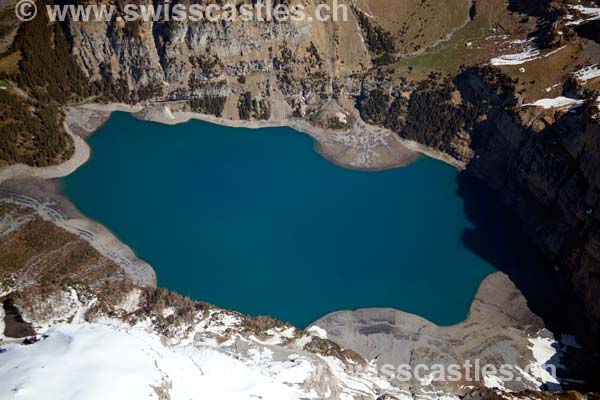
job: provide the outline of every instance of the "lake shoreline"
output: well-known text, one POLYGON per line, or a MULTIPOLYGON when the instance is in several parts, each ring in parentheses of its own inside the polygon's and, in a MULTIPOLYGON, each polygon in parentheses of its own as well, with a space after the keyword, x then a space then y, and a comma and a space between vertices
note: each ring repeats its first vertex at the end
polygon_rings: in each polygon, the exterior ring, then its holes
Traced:
MULTIPOLYGON (((112 112, 124 112, 132 114, 137 119, 171 125, 182 124, 194 119, 222 126, 237 128, 256 129, 282 127, 288 127, 311 137, 315 142, 315 150, 330 162, 348 169, 366 171, 379 171, 406 166, 423 155, 446 163, 459 170, 465 170, 466 164, 448 155, 414 141, 403 139, 396 133, 390 130, 368 124, 361 119, 357 112, 354 117, 355 123, 350 130, 332 130, 316 126, 306 121, 295 119, 256 121, 232 120, 194 112, 171 110, 171 106, 177 106, 177 103, 167 103, 159 105, 130 105, 118 103, 105 104, 87 103, 71 107, 70 110, 86 110, 103 114, 104 119, 108 118, 112 112)), ((89 125, 91 115, 84 113, 82 119, 72 118, 70 122, 85 126, 89 135, 101 127, 104 122, 94 125, 89 125)))
POLYGON ((156 287, 157 283, 156 273, 148 263, 137 257, 134 251, 105 226, 92 220, 80 212, 67 197, 59 193, 56 182, 46 179, 20 179, 0 182, 0 203, 6 203, 33 209, 39 218, 48 221, 86 241, 106 259, 114 262, 122 268, 125 273, 129 276, 134 284, 141 286, 156 287))
POLYGON ((58 165, 45 167, 34 167, 23 164, 18 164, 10 165, 0 169, 0 184, 6 181, 12 180, 35 179, 49 179, 60 178, 69 175, 82 165, 89 159, 91 152, 89 145, 85 141, 85 140, 72 132, 69 125, 65 121, 64 126, 65 130, 72 140, 74 147, 73 155, 66 161, 58 165))
MULTIPOLYGON (((359 166, 345 162, 343 156, 349 152, 353 156, 359 153, 343 149, 332 152, 332 143, 342 147, 349 143, 345 136, 348 132, 332 131, 313 126, 303 121, 236 121, 195 113, 180 111, 172 112, 167 106, 157 107, 132 106, 124 104, 104 104, 88 103, 65 108, 65 129, 75 143, 74 155, 66 162, 57 166, 41 168, 27 167, 16 165, 5 168, 0 171, 0 200, 8 198, 12 201, 33 207, 43 217, 70 231, 77 233, 95 247, 105 256, 114 252, 124 254, 120 263, 129 274, 136 277, 135 281, 146 286, 156 286, 156 274, 153 268, 142 260, 138 259, 134 252, 108 229, 102 225, 93 221, 78 211, 69 198, 59 193, 56 184, 47 180, 68 176, 90 159, 91 150, 85 139, 92 135, 105 124, 113 112, 122 112, 130 114, 136 119, 170 125, 183 124, 193 119, 228 127, 254 129, 281 127, 289 127, 311 137, 314 142, 314 151, 330 162, 346 169, 364 171, 378 171, 406 166, 421 157, 421 147, 402 140, 393 132, 366 124, 358 116, 354 130, 363 128, 375 137, 376 141, 387 136, 397 139, 393 143, 405 148, 412 147, 408 152, 401 152, 401 157, 396 159, 386 159, 386 166, 364 167, 371 160, 365 157, 360 159, 359 166), (47 212, 49 202, 60 217, 55 218, 47 212), (126 265, 131 262, 135 270, 151 269, 151 273, 132 272, 132 268, 126 265), (97 243, 110 244, 99 248, 97 243), (94 232, 90 237, 85 233, 94 232)), ((449 164, 460 170, 461 166, 450 160, 449 164)), ((351 141, 348 148, 353 149, 351 141)))
MULTIPOLYGON (((415 244, 407 248, 404 259, 417 261, 423 257, 409 249, 422 248, 413 235, 405 235, 405 229, 391 229, 394 225, 423 223, 444 237, 450 233, 458 242, 458 231, 454 232, 454 222, 437 229, 439 206, 434 212, 435 201, 429 198, 450 197, 444 204, 447 219, 462 224, 463 216, 460 198, 455 193, 457 171, 450 166, 425 157, 409 168, 391 170, 381 173, 356 173, 328 162, 313 151, 314 140, 289 128, 274 128, 255 131, 228 128, 200 121, 168 126, 148 121, 137 121, 134 114, 117 112, 89 142, 95 157, 84 168, 64 180, 61 191, 85 214, 106 225, 116 232, 156 269, 160 284, 194 298, 232 308, 238 306, 236 296, 218 295, 199 283, 188 283, 170 272, 170 265, 220 265, 220 260, 214 256, 200 257, 195 253, 206 253, 202 244, 212 240, 199 232, 195 234, 198 243, 188 239, 188 231, 194 224, 202 231, 230 229, 237 231, 275 224, 280 208, 269 200, 277 197, 279 204, 295 209, 301 206, 297 201, 307 195, 305 207, 312 205, 309 214, 316 217, 310 229, 306 223, 308 216, 284 226, 268 242, 298 243, 299 226, 316 255, 304 257, 302 263, 295 264, 299 271, 321 259, 336 260, 341 265, 347 265, 348 276, 354 276, 354 266, 366 259, 379 260, 381 271, 389 270, 388 279, 375 280, 370 287, 381 287, 379 295, 375 289, 364 291, 361 298, 315 302, 307 313, 299 310, 296 302, 285 307, 259 303, 250 305, 240 304, 242 312, 253 314, 263 313, 304 327, 325 313, 348 307, 389 306, 423 315, 440 324, 458 323, 465 317, 470 299, 484 275, 492 271, 461 246, 457 253, 474 263, 473 273, 449 274, 446 268, 436 276, 446 276, 443 282, 438 278, 433 279, 438 290, 457 300, 446 313, 436 312, 444 306, 440 301, 421 302, 410 300, 420 297, 409 287, 406 295, 394 296, 390 281, 401 282, 402 268, 394 268, 398 263, 407 264, 393 256, 391 237, 415 244), (172 223, 183 214, 201 214, 212 206, 218 214, 222 202, 237 198, 245 198, 247 186, 244 182, 255 182, 260 187, 259 206, 241 219, 248 224, 236 227, 211 219, 209 215, 192 225, 172 223), (143 184, 152 180, 161 181, 169 177, 167 198, 158 193, 151 195, 153 187, 143 184), (137 193, 148 193, 151 207, 146 213, 148 221, 137 210, 148 202, 137 193), (166 232, 186 232, 177 240, 163 239, 159 231, 166 232), (353 234, 343 228, 350 219, 362 227, 353 234), (152 222, 159 230, 153 235, 137 228, 152 222), (379 208, 367 207, 360 213, 347 213, 351 208, 361 209, 372 202, 379 203, 379 208), (461 282, 453 285, 458 275, 468 277, 464 296, 461 282), (166 247, 163 251, 156 251, 148 244, 163 241, 166 247), (435 186, 419 191, 420 182, 435 182, 435 186), (339 255, 333 254, 331 238, 337 238, 339 255), (236 186, 244 192, 239 193, 217 194, 236 186), (187 188, 189 170, 197 184, 187 188), (154 220, 151 210, 161 210, 161 204, 167 205, 154 220), (399 203, 416 212, 406 213, 398 208, 399 203), (210 185, 224 181, 225 189, 210 185), (321 221, 331 221, 316 231, 321 221), (270 213, 261 214, 265 207, 272 209, 270 213), (266 176, 255 172, 271 170, 266 176), (358 253, 353 259, 343 255, 358 253), (340 193, 354 193, 350 198, 340 193), (254 222, 252 215, 262 215, 254 222), (387 216, 387 223, 377 216, 387 216), (330 232, 327 237, 320 235, 324 231, 330 232), (333 210, 329 204, 339 204, 333 210), (406 194, 407 187, 415 187, 406 194), (276 175, 275 182, 267 184, 276 175)), ((213 239, 243 255, 244 245, 233 234, 213 239)), ((325 274, 314 286, 319 288, 318 293, 326 293, 327 289, 322 282, 335 281, 335 277, 325 274)), ((235 214, 253 206, 254 193, 248 200, 229 212, 235 214)), ((433 267, 443 263, 434 256, 425 256, 425 262, 433 267)), ((231 269, 245 261, 234 255, 231 269)), ((291 245, 283 250, 291 254, 298 249, 291 245)), ((221 275, 210 279, 223 282, 228 277, 221 275)), ((449 245, 443 244, 444 251, 455 255, 449 245)), ((265 254, 271 254, 269 245, 260 249, 265 254)), ((274 258, 265 256, 266 266, 270 261, 274 258)), ((248 294, 242 286, 237 292, 248 294)), ((183 274, 190 277, 194 271, 187 271, 183 274)), ((259 259, 259 253, 247 257, 259 259)), ((267 230, 266 235, 272 235, 274 230, 267 230)))
MULTIPOLYGON (((60 166, 41 169, 27 168, 13 168, 10 173, 0 170, 0 189, 4 194, 0 196, 5 199, 16 194, 21 197, 22 204, 32 206, 42 215, 47 215, 48 203, 52 203, 52 207, 62 217, 49 219, 55 224, 71 232, 78 233, 93 231, 98 232, 97 239, 89 242, 96 247, 100 243, 106 244, 101 252, 105 256, 115 251, 125 251, 129 256, 128 261, 140 261, 136 268, 144 268, 147 274, 145 278, 139 278, 136 282, 143 285, 156 286, 156 275, 152 267, 136 257, 134 253, 105 227, 92 221, 77 211, 69 199, 59 194, 54 183, 43 180, 69 175, 90 158, 90 148, 83 139, 94 132, 103 125, 113 112, 127 112, 140 119, 168 124, 184 123, 192 119, 196 119, 221 125, 254 129, 283 126, 272 122, 256 122, 245 125, 238 122, 206 117, 200 114, 174 112, 172 119, 162 110, 152 113, 142 107, 133 107, 122 105, 87 105, 76 108, 74 114, 81 108, 91 111, 78 121, 71 119, 66 127, 77 145, 74 156, 67 162, 60 166), (7 196, 11 189, 13 193, 7 196)), ((340 331, 335 325, 340 324, 338 316, 347 316, 347 311, 337 311, 321 318, 306 328, 327 320, 332 324, 328 328, 341 332, 339 336, 334 335, 332 339, 345 342, 344 331, 350 336, 356 328, 350 324, 340 331)), ((529 331, 522 326, 517 327, 524 330, 515 339, 521 353, 528 354, 528 334, 534 336, 543 328, 543 322, 537 321, 534 325, 537 331, 529 331)), ((320 149, 321 142, 315 137, 332 133, 313 127, 314 131, 310 135, 315 141, 315 150, 327 159, 328 148, 320 149)), ((377 308, 354 311, 367 321, 379 318, 383 310, 377 308)), ((495 272, 489 275, 481 284, 495 286, 497 282, 505 282, 504 274, 495 272)), ((370 354, 362 342, 353 343, 347 342, 348 346, 369 358, 370 354)), ((402 319, 408 314, 417 319, 424 319, 415 314, 409 314, 394 308, 392 318, 402 319)), ((471 313, 463 322, 448 328, 460 335, 463 327, 471 317, 471 313)), ((396 346, 396 338, 383 338, 378 344, 384 348, 390 345, 396 346)), ((525 311, 520 304, 516 309, 511 311, 508 315, 519 315, 525 311)), ((487 334, 495 337, 494 323, 486 326, 487 334)), ((503 311, 499 315, 491 314, 488 320, 493 322, 495 318, 507 314, 503 311)), ((476 296, 471 305, 472 313, 477 301, 482 302, 476 296)), ((124 268, 131 276, 135 276, 131 269, 124 268)), ((302 127, 285 125, 300 131, 302 127)), ((546 332, 544 336, 551 338, 551 332, 546 332)), ((80 236, 89 241, 87 236, 80 236)), ((374 321, 372 326, 378 326, 374 321)), ((490 313, 495 309, 489 308, 490 313)), ((502 295, 503 291, 496 294, 502 295)))
POLYGON ((458 169, 464 168, 460 163, 447 159, 421 145, 400 139, 394 132, 364 123, 358 115, 353 129, 345 132, 327 130, 299 120, 273 121, 235 121, 197 113, 182 111, 171 112, 168 106, 148 106, 114 103, 108 104, 86 103, 65 107, 64 127, 74 144, 74 154, 66 161, 58 165, 45 167, 34 167, 22 164, 9 165, 0 169, 0 200, 31 207, 43 218, 83 238, 106 257, 120 264, 133 280, 143 286, 156 286, 156 273, 150 265, 138 258, 134 252, 108 229, 79 212, 68 198, 60 194, 52 180, 70 175, 89 160, 91 151, 86 139, 104 125, 113 112, 126 112, 137 119, 170 125, 182 124, 194 119, 227 127, 253 129, 289 127, 311 137, 314 142, 314 151, 330 162, 346 169, 372 172, 405 166, 417 160, 423 154, 442 160, 458 169), (382 160, 375 157, 377 150, 390 152, 392 156, 382 160), (361 129, 369 135, 356 139, 361 129), (347 162, 348 156, 357 162, 347 162), (375 148, 369 147, 375 141, 375 148))
POLYGON ((314 150, 324 158, 336 165, 353 170, 374 172, 407 166, 423 155, 446 163, 459 170, 465 170, 466 164, 446 154, 413 141, 400 138, 396 133, 386 129, 367 124, 357 114, 356 123, 352 129, 345 131, 337 131, 321 128, 300 120, 290 120, 246 121, 226 119, 204 114, 185 111, 171 111, 167 104, 160 107, 154 106, 130 105, 118 103, 103 104, 97 103, 86 103, 67 107, 64 128, 73 141, 75 153, 66 161, 57 165, 45 167, 34 167, 23 164, 14 164, 0 168, 0 183, 14 179, 51 179, 64 177, 72 173, 90 158, 90 150, 85 139, 99 129, 113 112, 124 112, 132 114, 137 119, 172 125, 185 123, 191 120, 198 120, 228 127, 254 129, 281 127, 289 127, 311 137, 315 142, 314 150))

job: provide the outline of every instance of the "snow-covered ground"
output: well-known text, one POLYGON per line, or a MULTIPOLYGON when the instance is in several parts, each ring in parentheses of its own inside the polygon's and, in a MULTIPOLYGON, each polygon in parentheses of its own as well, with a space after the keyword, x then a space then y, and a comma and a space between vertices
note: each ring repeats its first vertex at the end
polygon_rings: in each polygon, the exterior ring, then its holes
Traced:
MULTIPOLYGON (((203 322, 198 324, 190 331, 183 332, 178 340, 168 340, 154 332, 150 319, 131 326, 115 319, 102 319, 94 323, 62 323, 49 328, 38 342, 30 345, 8 344, 0 355, 0 399, 140 399, 144 398, 173 399, 261 399, 265 400, 308 399, 374 399, 386 392, 401 400, 428 400, 437 399, 458 400, 458 397, 446 393, 421 391, 418 396, 397 388, 380 376, 371 364, 355 369, 335 356, 318 355, 304 351, 302 347, 315 337, 326 338, 326 332, 320 328, 314 328, 297 339, 297 345, 289 342, 295 335, 292 328, 273 328, 271 343, 282 343, 288 339, 286 347, 261 343, 252 337, 244 338, 233 333, 240 321, 234 314, 213 313, 203 322)), ((559 350, 565 346, 578 346, 573 338, 566 338, 563 345, 546 335, 530 338, 533 360, 526 370, 518 369, 526 380, 535 385, 550 384, 558 390, 561 383, 547 371, 560 358, 559 350)), ((483 377, 485 386, 504 390, 504 383, 497 375, 483 377)))
MULTIPOLYGON (((559 109, 567 109, 568 111, 572 111, 578 108, 584 104, 585 100, 569 98, 564 96, 560 96, 555 98, 548 98, 537 100, 536 102, 532 103, 523 104, 523 106, 534 106, 541 107, 545 109, 550 109, 554 108, 559 109)), ((598 111, 600 112, 600 96, 596 100, 596 102, 598 111)))
POLYGON ((253 361, 249 363, 207 347, 184 346, 166 347, 158 336, 140 328, 114 328, 99 324, 60 324, 47 331, 47 338, 28 346, 17 345, 8 347, 6 353, 1 355, 0 374, 2 381, 0 388, 0 398, 31 399, 130 399, 153 398, 162 390, 168 392, 172 399, 211 398, 247 399, 252 397, 266 399, 294 399, 314 397, 297 387, 313 372, 313 366, 304 358, 298 357, 278 362, 272 361, 272 351, 256 352, 253 361))
MULTIPOLYGON (((463 389, 450 382, 432 383, 433 375, 410 382, 401 382, 388 375, 377 361, 378 356, 366 359, 329 341, 330 332, 315 324, 304 331, 275 321, 255 320, 237 313, 206 305, 184 314, 172 303, 148 310, 143 300, 143 289, 134 288, 111 306, 111 313, 88 313, 99 301, 97 296, 69 286, 47 299, 51 309, 42 320, 32 321, 32 316, 23 311, 23 318, 32 322, 40 340, 27 346, 14 339, 3 342, 0 335, 0 400, 9 399, 139 399, 178 400, 244 399, 283 400, 290 399, 373 400, 387 394, 398 400, 460 400, 454 393, 463 389)), ((564 337, 562 343, 557 342, 549 331, 543 330, 531 337, 522 332, 525 343, 530 343, 530 354, 523 353, 516 368, 520 388, 537 389, 545 385, 560 388, 560 381, 547 372, 548 367, 561 362, 562 350, 567 346, 578 347, 574 337, 564 337)), ((484 375, 482 385, 500 390, 512 387, 498 375, 484 375)))
MULTIPOLYGON (((321 330, 303 333, 291 327, 270 328, 267 332, 268 338, 244 335, 241 317, 236 314, 214 309, 204 319, 192 325, 181 326, 177 333, 166 336, 157 333, 153 319, 140 320, 131 326, 116 319, 101 318, 92 324, 75 317, 72 323, 59 323, 45 330, 39 341, 30 345, 4 344, 0 357, 0 399, 139 399, 143 398, 196 399, 330 399, 372 399, 383 393, 390 393, 400 399, 411 399, 410 394, 396 388, 378 376, 376 369, 366 366, 354 370, 352 362, 332 356, 305 351, 303 347, 313 339, 327 335, 321 330)), ((128 309, 136 292, 122 304, 128 309)))

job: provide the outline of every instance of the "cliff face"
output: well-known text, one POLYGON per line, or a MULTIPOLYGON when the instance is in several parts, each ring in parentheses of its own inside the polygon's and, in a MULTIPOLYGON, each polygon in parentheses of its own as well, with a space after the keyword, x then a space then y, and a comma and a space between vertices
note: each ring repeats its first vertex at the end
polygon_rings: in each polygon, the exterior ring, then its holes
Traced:
POLYGON ((476 129, 471 138, 475 154, 467 165, 467 170, 479 176, 500 193, 507 204, 516 211, 529 235, 558 271, 566 287, 583 302, 590 323, 597 332, 600 319, 600 303, 597 298, 600 288, 600 238, 599 234, 600 212, 600 125, 594 115, 598 113, 597 103, 591 101, 578 107, 546 109, 532 106, 518 106, 514 108, 494 109, 487 116, 487 121, 476 129))
MULTIPOLYGON (((333 97, 337 81, 370 67, 369 53, 361 40, 355 18, 351 14, 348 22, 331 23, 305 19, 299 22, 236 21, 232 22, 187 21, 176 23, 147 21, 137 23, 109 22, 82 23, 72 22, 67 26, 73 53, 91 80, 116 82, 126 92, 135 91, 139 96, 132 101, 159 100, 201 100, 200 104, 190 104, 192 110, 233 119, 248 119, 267 120, 273 117, 283 119, 294 113, 298 116, 318 112, 320 106, 333 97), (205 107, 207 97, 222 99, 219 107, 205 107), (239 107, 246 99, 250 104, 251 112, 247 116, 239 107)), ((315 15, 315 4, 309 3, 305 8, 306 15, 315 15)))

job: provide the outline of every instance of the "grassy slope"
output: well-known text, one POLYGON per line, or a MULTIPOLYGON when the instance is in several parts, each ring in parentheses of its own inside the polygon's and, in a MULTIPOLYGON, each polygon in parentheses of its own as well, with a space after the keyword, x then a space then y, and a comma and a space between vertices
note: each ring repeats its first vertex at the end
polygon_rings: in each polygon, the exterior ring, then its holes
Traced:
MULTIPOLYGON (((475 19, 456 32, 451 39, 429 49, 421 54, 402 58, 394 66, 394 78, 406 77, 410 80, 425 80, 431 71, 437 71, 447 74, 455 74, 461 65, 473 65, 486 62, 502 54, 518 53, 521 49, 513 42, 527 39, 527 35, 536 30, 536 19, 532 17, 528 18, 521 14, 508 11, 504 0, 482 0, 477 3, 475 19)), ((499 67, 511 77, 520 79, 515 91, 521 93, 524 103, 546 97, 555 97, 561 95, 562 85, 571 73, 585 66, 600 62, 600 45, 587 39, 580 38, 558 51, 546 50, 535 60, 519 65, 499 67)), ((586 86, 593 88, 600 86, 600 82, 588 82, 586 86)))
POLYGON ((385 0, 358 0, 356 6, 366 14, 372 16, 372 20, 384 29, 390 32, 395 40, 399 53, 406 54, 431 45, 462 25, 468 17, 469 7, 469 0, 397 0, 393 1, 385 0))
POLYGON ((18 72, 19 64, 20 58, 21 60, 21 55, 19 51, 16 51, 9 54, 4 57, 0 58, 0 73, 4 73, 7 74, 12 75, 18 72))
POLYGON ((417 74, 426 75, 432 70, 438 70, 449 73, 455 72, 462 64, 473 64, 489 60, 494 56, 499 42, 508 40, 501 37, 507 32, 503 30, 510 30, 516 37, 520 32, 532 30, 535 25, 534 19, 527 23, 523 23, 518 15, 512 15, 507 11, 504 0, 479 1, 475 18, 463 28, 454 33, 451 39, 440 44, 419 55, 405 58, 398 63, 398 67, 404 68, 412 67, 417 74))

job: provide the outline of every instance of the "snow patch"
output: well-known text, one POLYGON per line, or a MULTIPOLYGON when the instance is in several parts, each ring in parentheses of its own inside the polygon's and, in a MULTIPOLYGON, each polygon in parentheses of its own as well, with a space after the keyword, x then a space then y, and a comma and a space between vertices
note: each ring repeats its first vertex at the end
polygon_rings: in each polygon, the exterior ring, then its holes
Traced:
POLYGON ((557 377, 549 372, 550 367, 556 367, 556 363, 554 364, 550 363, 551 359, 557 355, 557 351, 556 347, 559 344, 552 339, 544 337, 536 337, 529 340, 531 344, 530 348, 533 354, 535 361, 535 363, 529 366, 529 370, 533 376, 542 383, 560 388, 560 383, 557 378, 557 377))
POLYGON ((162 316, 163 318, 167 318, 175 314, 176 311, 174 307, 165 307, 162 312, 162 316))
POLYGON ((0 286, 0 298, 5 296, 9 294, 14 290, 12 289, 10 289, 6 290, 0 286))
POLYGON ((586 101, 582 100, 579 100, 561 96, 558 97, 552 98, 540 99, 533 103, 524 104, 523 106, 535 106, 542 107, 546 109, 555 108, 560 108, 569 107, 569 111, 580 106, 586 101))
POLYGON ((170 120, 175 120, 175 117, 172 112, 169 106, 164 106, 164 112, 167 118, 172 119, 170 120))
POLYGON ((313 336, 316 336, 322 339, 327 339, 327 334, 325 330, 315 325, 313 325, 307 329, 307 332, 313 336))
POLYGON ((581 24, 587 21, 590 21, 600 19, 600 8, 592 7, 587 7, 580 5, 570 6, 571 10, 576 10, 577 12, 586 16, 586 18, 580 19, 575 20, 575 16, 570 13, 567 17, 570 21, 566 23, 567 26, 571 25, 571 26, 575 25, 576 26, 581 24))
POLYGON ((504 55, 491 59, 490 62, 491 64, 496 66, 507 65, 520 65, 525 63, 536 59, 540 55, 540 50, 531 46, 519 53, 504 55))
POLYGON ((296 328, 292 327, 281 328, 282 327, 272 328, 264 332, 269 337, 266 339, 262 338, 258 338, 252 335, 248 338, 258 343, 268 345, 280 345, 291 339, 295 338, 296 328))
POLYGON ((596 7, 587 7, 580 5, 576 5, 571 8, 589 17, 591 17, 592 20, 600 18, 600 8, 596 7))
POLYGON ((340 112, 336 112, 336 116, 341 123, 346 124, 347 122, 347 117, 344 113, 340 112))
POLYGON ((141 294, 141 290, 136 288, 128 293, 122 302, 115 308, 129 313, 134 311, 139 308, 139 303, 141 294))
POLYGON ((3 307, 0 307, 0 343, 4 337, 4 333, 5 325, 4 320, 5 312, 3 307))
POLYGON ((575 72, 574 75, 577 79, 585 83, 590 80, 600 77, 600 68, 597 63, 592 65, 584 68, 575 72))
POLYGON ((506 389, 503 380, 499 377, 495 375, 489 375, 487 374, 483 376, 484 385, 489 388, 495 389, 499 389, 505 391, 506 389))
POLYGON ((596 100, 596 108, 598 112, 599 113, 595 113, 597 114, 592 115, 592 119, 599 121, 600 121, 600 95, 596 100))
POLYGON ((559 52, 568 46, 565 45, 561 47, 548 53, 544 55, 544 58, 547 58, 554 54, 558 53, 559 52))
POLYGON ((557 88, 562 85, 560 84, 562 83, 558 83, 556 84, 546 88, 545 91, 548 93, 557 88))

